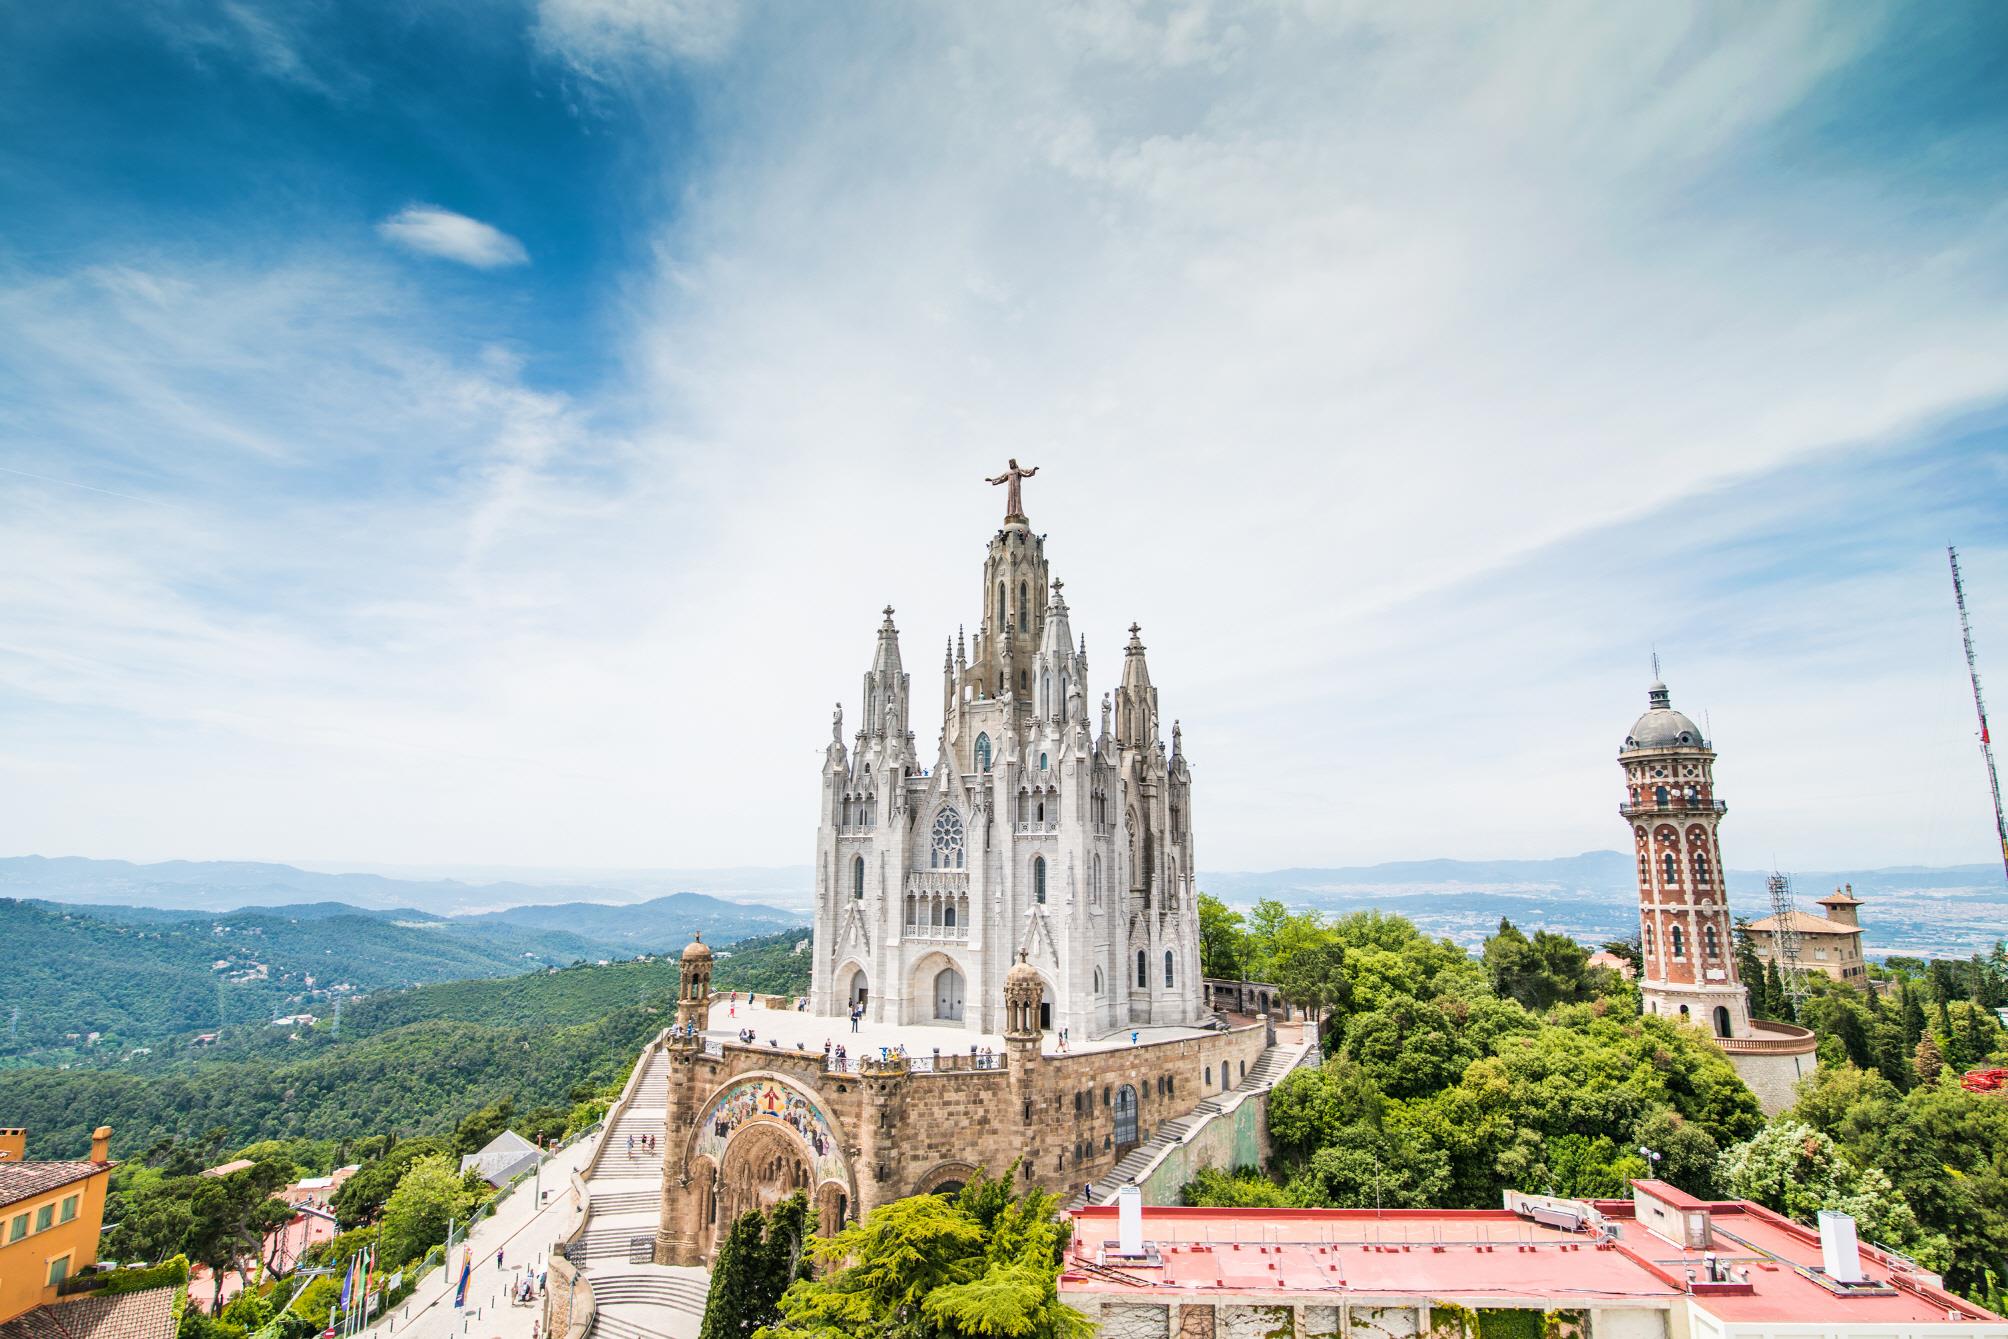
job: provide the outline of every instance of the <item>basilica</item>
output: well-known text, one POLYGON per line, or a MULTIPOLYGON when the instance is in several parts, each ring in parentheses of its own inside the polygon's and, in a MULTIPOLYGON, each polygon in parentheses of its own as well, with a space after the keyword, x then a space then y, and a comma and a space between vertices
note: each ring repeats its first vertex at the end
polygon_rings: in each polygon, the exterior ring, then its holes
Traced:
POLYGON ((1138 626, 1130 627, 1119 686, 1093 710, 1086 639, 1076 640, 1061 583, 1049 569, 1045 537, 1033 531, 1023 511, 1020 481, 1036 472, 1013 463, 994 483, 1008 484, 1006 516, 986 547, 974 640, 960 632, 945 645, 941 687, 942 723, 931 761, 917 752, 912 694, 891 609, 887 607, 861 688, 859 726, 846 742, 839 703, 823 767, 817 845, 812 1012, 997 1033, 1003 1025, 1004 975, 1022 956, 1043 978, 1039 1027, 1086 1040, 1141 1026, 1193 1024, 1206 1014, 1200 973, 1189 768, 1176 722, 1167 748, 1138 626))

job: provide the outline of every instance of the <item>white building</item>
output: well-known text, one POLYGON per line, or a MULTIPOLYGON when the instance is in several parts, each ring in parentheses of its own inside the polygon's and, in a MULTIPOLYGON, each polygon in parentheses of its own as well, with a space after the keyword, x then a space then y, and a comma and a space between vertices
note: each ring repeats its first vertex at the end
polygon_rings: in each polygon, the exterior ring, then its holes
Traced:
POLYGON ((1120 685, 1092 718, 1086 638, 1076 642, 1061 589, 1018 503, 1020 471, 1013 462, 1006 520, 988 543, 980 593, 982 616, 971 646, 959 631, 944 650, 943 721, 931 766, 916 751, 910 686, 889 606, 862 686, 862 724, 846 745, 839 703, 824 766, 818 836, 812 1010, 839 1016, 860 1005, 873 1021, 946 1024, 982 1034, 1002 1031, 1004 973, 1022 955, 1044 979, 1040 1025, 1086 1039, 1144 1025, 1189 1025, 1202 1019, 1189 769, 1175 722, 1167 751, 1139 628, 1132 624, 1120 685))

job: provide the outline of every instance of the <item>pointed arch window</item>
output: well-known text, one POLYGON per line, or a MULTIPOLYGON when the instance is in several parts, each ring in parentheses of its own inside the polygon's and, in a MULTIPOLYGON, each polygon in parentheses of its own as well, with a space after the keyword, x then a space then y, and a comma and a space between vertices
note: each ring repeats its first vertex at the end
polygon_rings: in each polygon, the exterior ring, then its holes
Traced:
POLYGON ((1033 864, 1033 880, 1035 901, 1043 905, 1047 900, 1047 876, 1046 863, 1042 857, 1035 857, 1033 864))
POLYGON ((1019 586, 1018 597, 1019 608, 1018 615, 1018 626, 1020 632, 1029 632, 1029 612, 1028 589, 1027 584, 1022 581, 1019 586))
POLYGON ((1136 954, 1136 987, 1143 990, 1148 987, 1147 974, 1147 956, 1144 950, 1139 949, 1136 954))
POLYGON ((930 867, 938 869, 964 869, 965 851, 965 827, 954 807, 944 807, 934 821, 931 833, 930 867))
POLYGON ((855 856, 853 862, 853 895, 855 900, 863 900, 865 887, 865 863, 862 856, 855 856))
POLYGON ((975 755, 979 771, 985 773, 990 772, 992 767, 992 747, 987 732, 979 734, 975 747, 975 755))
POLYGON ((1006 586, 1000 581, 997 586, 997 625, 1000 632, 1007 632, 1009 628, 1009 623, 1006 599, 1006 586))
POLYGON ((1096 966, 1093 973, 1093 992, 1096 997, 1104 995, 1104 976, 1101 968, 1096 966))
POLYGON ((1170 950, 1166 950, 1163 955, 1163 984, 1168 990, 1174 986, 1174 953, 1170 950))

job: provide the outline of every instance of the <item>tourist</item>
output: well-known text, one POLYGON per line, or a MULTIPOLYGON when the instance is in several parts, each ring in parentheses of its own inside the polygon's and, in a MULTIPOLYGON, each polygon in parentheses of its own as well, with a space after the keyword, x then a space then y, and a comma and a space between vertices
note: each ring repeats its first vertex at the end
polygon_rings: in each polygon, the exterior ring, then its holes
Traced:
POLYGON ((1133 1029, 1131 1033, 1131 1041, 1133 1046, 1138 1044, 1140 1034, 1137 1030, 1133 1029))
POLYGON ((634 1152, 634 1137, 631 1133, 627 1138, 627 1153, 631 1158, 634 1152))
POLYGON ((496 1266, 499 1272, 504 1266, 504 1250, 498 1249, 496 1256, 496 1266))
POLYGON ((1084 1198, 1087 1204, 1092 1205, 1094 1201, 1094 1184, 1090 1181, 1085 1184, 1084 1189, 1084 1198))

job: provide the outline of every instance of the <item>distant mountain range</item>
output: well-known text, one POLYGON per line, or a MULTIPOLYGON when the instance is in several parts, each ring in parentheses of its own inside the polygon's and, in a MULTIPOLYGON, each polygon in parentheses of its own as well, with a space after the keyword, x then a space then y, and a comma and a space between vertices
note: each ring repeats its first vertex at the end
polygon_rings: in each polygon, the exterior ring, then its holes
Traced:
MULTIPOLYGON (((1636 933, 1636 872, 1631 856, 1618 851, 1598 851, 1565 858, 1496 861, 1424 860, 1363 866, 1201 874, 1201 887, 1232 906, 1245 907, 1266 898, 1332 913, 1378 907, 1404 915, 1426 930, 1472 946, 1492 931, 1503 915, 1522 925, 1561 930, 1587 942, 1636 933)), ((1860 912, 1868 948, 1874 954, 1966 955, 1986 948, 2008 931, 2008 888, 1999 865, 1897 867, 1869 870, 1792 872, 1792 891, 1798 905, 1810 911, 1818 898, 1847 882, 1865 902, 1860 912)), ((1738 915, 1752 920, 1769 914, 1768 871, 1731 869, 1727 874, 1731 905, 1738 915)))

